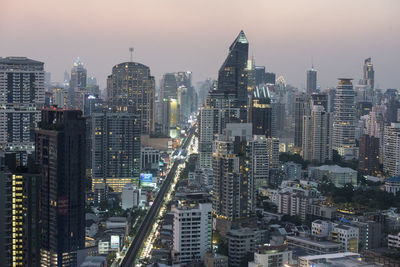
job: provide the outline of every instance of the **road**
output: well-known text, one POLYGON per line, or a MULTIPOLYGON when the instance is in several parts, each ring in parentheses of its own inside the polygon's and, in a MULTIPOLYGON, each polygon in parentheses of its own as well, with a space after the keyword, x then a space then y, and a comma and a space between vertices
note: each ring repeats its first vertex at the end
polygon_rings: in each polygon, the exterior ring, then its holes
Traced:
MULTIPOLYGON (((181 161, 177 159, 173 164, 158 194, 157 195, 153 204, 150 208, 134 239, 120 265, 120 266, 125 267, 130 267, 134 266, 136 258, 139 252, 143 242, 153 225, 153 221, 157 215, 163 201, 165 195, 175 175, 175 173, 181 161)), ((195 130, 193 126, 189 131, 189 133, 182 146, 181 147, 182 149, 186 149, 190 142, 193 136, 195 130)))

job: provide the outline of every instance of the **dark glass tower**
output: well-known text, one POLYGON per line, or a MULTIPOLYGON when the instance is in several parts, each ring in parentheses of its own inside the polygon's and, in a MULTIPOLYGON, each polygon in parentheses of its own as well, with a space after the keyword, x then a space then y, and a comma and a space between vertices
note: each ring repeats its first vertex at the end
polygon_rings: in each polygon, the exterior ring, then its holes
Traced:
POLYGON ((247 74, 246 70, 248 57, 248 50, 249 44, 247 39, 243 31, 241 31, 238 36, 232 44, 229 49, 229 53, 225 61, 221 67, 219 71, 218 78, 218 86, 217 90, 222 92, 226 94, 234 94, 238 99, 240 103, 246 105, 247 103, 247 74))
POLYGON ((36 132, 36 159, 42 168, 41 213, 42 228, 41 233, 41 260, 42 266, 76 266, 76 251, 84 248, 85 234, 85 161, 85 121, 82 117, 82 112, 77 110, 63 110, 55 108, 42 109, 42 120, 39 124, 39 128, 36 132))

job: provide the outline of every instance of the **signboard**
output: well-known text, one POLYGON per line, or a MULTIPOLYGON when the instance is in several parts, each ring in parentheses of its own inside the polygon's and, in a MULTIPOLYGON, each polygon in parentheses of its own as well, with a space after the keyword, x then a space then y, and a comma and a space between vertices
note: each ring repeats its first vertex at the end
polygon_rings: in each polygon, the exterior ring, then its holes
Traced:
POLYGON ((140 180, 141 184, 146 183, 152 183, 152 174, 146 174, 142 173, 141 175, 140 173, 140 180))
POLYGON ((110 248, 113 249, 119 249, 120 243, 120 237, 117 235, 112 235, 111 238, 111 243, 110 248))

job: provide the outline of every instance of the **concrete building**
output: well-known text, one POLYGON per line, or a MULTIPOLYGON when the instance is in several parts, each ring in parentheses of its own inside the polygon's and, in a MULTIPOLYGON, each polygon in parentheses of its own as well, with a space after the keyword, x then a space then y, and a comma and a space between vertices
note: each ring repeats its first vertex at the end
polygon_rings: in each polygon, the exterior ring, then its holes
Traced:
POLYGON ((355 133, 356 124, 355 117, 356 113, 355 102, 355 94, 352 83, 350 79, 341 78, 337 87, 336 92, 334 108, 333 131, 333 139, 332 143, 333 147, 340 155, 346 159, 352 159, 358 157, 358 150, 356 146, 355 133))
POLYGON ((308 116, 310 112, 310 100, 308 95, 304 93, 303 93, 296 96, 295 109, 295 130, 294 145, 299 148, 302 148, 303 136, 303 118, 304 116, 308 116))
POLYGON ((301 164, 299 164, 292 162, 285 162, 282 167, 282 169, 286 174, 289 180, 300 180, 301 178, 302 172, 302 168, 301 164))
POLYGON ((393 248, 398 249, 400 248, 400 232, 396 234, 389 234, 388 237, 388 242, 387 244, 389 248, 393 248))
POLYGON ((349 183, 356 187, 357 183, 357 171, 346 167, 344 168, 337 165, 325 165, 318 167, 309 167, 309 178, 322 181, 321 180, 325 177, 330 181, 337 187, 342 187, 346 184, 349 183))
POLYGON ((345 252, 343 253, 338 253, 318 255, 302 256, 298 258, 298 267, 322 266, 344 266, 365 267, 363 266, 370 267, 377 267, 381 265, 368 262, 362 261, 359 254, 350 252, 345 252))
POLYGON ((325 108, 321 105, 313 105, 312 110, 310 116, 303 116, 303 130, 302 153, 304 160, 319 162, 323 163, 323 162, 332 160, 332 146, 331 142, 332 126, 331 117, 329 113, 325 111, 325 108))
POLYGON ((338 224, 327 221, 317 220, 312 222, 312 233, 317 236, 322 237, 327 237, 332 241, 340 243, 342 246, 343 251, 348 252, 358 252, 359 238, 359 228, 351 226, 342 224, 338 224))
POLYGON ((287 246, 262 246, 258 248, 254 254, 254 261, 248 263, 248 267, 282 267, 287 265, 285 264, 292 264, 292 251, 288 250, 287 246))
POLYGON ((140 195, 141 195, 140 189, 139 189, 131 184, 125 184, 125 185, 122 190, 122 196, 121 194, 122 204, 122 209, 126 210, 129 209, 135 208, 139 206, 140 195))
POLYGON ((385 179, 385 191, 393 194, 396 196, 399 191, 400 193, 400 176, 395 176, 397 177, 393 177, 385 179))
POLYGON ((380 153, 380 139, 373 136, 368 135, 364 135, 360 137, 359 160, 359 170, 364 174, 374 175, 379 171, 380 153))
POLYGON ((391 123, 391 125, 385 126, 384 130, 383 153, 382 159, 383 161, 383 170, 391 176, 396 176, 400 175, 400 123, 391 123))
POLYGON ((216 254, 209 252, 208 251, 205 255, 204 260, 204 266, 207 267, 228 267, 228 257, 224 255, 216 254))
POLYGON ((212 204, 204 200, 198 200, 185 199, 179 200, 173 205, 171 210, 174 215, 173 228, 173 261, 176 263, 185 264, 194 261, 203 261, 207 251, 211 250, 212 240, 212 204))
POLYGON ((303 250, 312 255, 317 254, 315 255, 319 255, 329 253, 335 253, 343 251, 342 246, 340 243, 332 242, 333 241, 328 241, 324 238, 313 238, 297 236, 288 236, 290 235, 286 236, 286 244, 287 244, 289 248, 298 248, 303 250))
POLYGON ((231 229, 227 234, 228 246, 228 250, 229 266, 235 267, 236 266, 241 266, 242 262, 245 258, 247 254, 255 251, 256 239, 256 234, 254 230, 247 228, 241 228, 239 229, 231 229))
POLYGON ((0 110, 0 148, 6 151, 17 152, 17 156, 19 165, 26 165, 27 161, 27 153, 31 153, 34 151, 35 139, 35 128, 41 117, 41 109, 45 102, 44 81, 44 63, 23 57, 10 57, 0 58, 0 104, 2 107, 0 110))
POLYGON ((155 108, 155 83, 154 78, 150 73, 150 68, 142 64, 134 62, 124 62, 114 66, 112 70, 112 74, 107 77, 107 100, 111 108, 116 112, 132 112, 139 116, 142 134, 149 134, 154 132, 155 108))
POLYGON ((92 181, 93 185, 97 183, 105 183, 115 191, 120 193, 125 184, 130 183, 138 185, 139 181, 140 171, 141 149, 140 144, 141 138, 140 129, 140 120, 138 116, 127 112, 111 112, 106 111, 93 113, 89 118, 88 125, 89 124, 91 160, 90 165, 92 169, 92 173, 93 177, 92 181))

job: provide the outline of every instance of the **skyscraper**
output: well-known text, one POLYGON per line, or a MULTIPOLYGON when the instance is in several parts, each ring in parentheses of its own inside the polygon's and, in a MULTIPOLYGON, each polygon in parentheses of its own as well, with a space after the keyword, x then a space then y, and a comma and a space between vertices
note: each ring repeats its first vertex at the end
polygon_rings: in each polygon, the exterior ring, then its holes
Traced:
POLYGON ((87 81, 87 71, 84 67, 84 64, 79 60, 81 59, 77 58, 71 70, 71 76, 69 86, 69 97, 70 101, 69 106, 72 108, 79 108, 77 109, 83 110, 83 101, 84 95, 86 91, 87 81))
POLYGON ((160 94, 162 98, 167 98, 177 99, 177 92, 178 86, 176 77, 174 73, 165 73, 162 78, 161 81, 160 90, 160 94))
POLYGON ((85 234, 85 150, 85 121, 82 117, 82 112, 77 110, 63 110, 55 108, 44 108, 42 112, 42 119, 36 132, 36 160, 42 169, 41 198, 41 242, 40 246, 41 258, 41 266, 76 266, 76 251, 84 248, 85 234))
POLYGON ((265 86, 260 87, 256 87, 253 92, 253 96, 251 100, 249 111, 249 122, 252 123, 253 131, 253 135, 263 135, 271 138, 272 130, 272 109, 270 104, 271 100, 268 96, 267 90, 265 86))
POLYGON ((347 78, 340 78, 336 91, 334 110, 333 133, 333 149, 337 150, 340 155, 347 159, 358 158, 358 150, 356 146, 355 133, 355 129, 356 125, 355 120, 356 111, 355 104, 355 94, 351 80, 347 78))
POLYGON ((8 57, 6 58, 0 58, 0 104, 2 107, 0 110, 0 147, 6 151, 18 152, 17 155, 21 164, 26 164, 27 160, 27 152, 31 152, 34 150, 35 134, 35 128, 41 117, 40 110, 45 101, 44 90, 44 63, 23 57, 8 57))
POLYGON ((317 72, 312 65, 312 68, 308 70, 307 71, 307 85, 306 90, 307 94, 312 94, 310 93, 316 92, 317 88, 317 72))
POLYGON ((252 139, 252 133, 251 124, 235 123, 227 124, 226 135, 220 135, 218 140, 214 142, 213 165, 213 211, 218 217, 227 221, 231 221, 236 219, 248 217, 252 211, 253 196, 252 191, 253 184, 250 170, 251 166, 248 152, 247 141, 252 139))
POLYGON ((331 123, 332 125, 331 117, 329 113, 325 111, 325 108, 321 105, 315 105, 312 109, 310 117, 307 115, 303 116, 303 131, 302 152, 304 160, 313 161, 323 163, 328 160, 332 160, 332 155, 331 136, 332 132, 331 123))
POLYGON ((302 146, 303 138, 303 116, 308 115, 309 115, 310 111, 310 104, 309 97, 306 93, 302 93, 296 96, 295 109, 295 128, 294 145, 299 148, 303 147, 302 146))
POLYGON ((229 48, 229 53, 225 61, 221 67, 219 71, 218 78, 218 83, 217 90, 222 92, 226 94, 234 94, 239 101, 241 105, 247 105, 247 71, 246 71, 248 56, 248 50, 249 44, 247 38, 242 30, 229 48))
POLYGON ((374 89, 374 70, 371 58, 368 58, 364 60, 363 73, 363 83, 368 86, 372 89, 374 89))
POLYGON ((40 188, 41 177, 39 169, 28 163, 29 167, 17 167, 15 155, 11 153, 6 154, 0 151, 0 259, 3 266, 25 266, 40 267, 40 205, 40 188))
POLYGON ((125 184, 131 183, 135 186, 139 186, 140 164, 140 160, 141 156, 140 151, 140 119, 138 115, 133 114, 126 112, 118 112, 104 111, 92 113, 88 119, 91 147, 91 163, 93 179, 93 184, 105 182, 109 186, 115 191, 120 192, 125 184))
POLYGON ((365 135, 361 136, 360 140, 359 159, 359 171, 363 173, 363 174, 374 175, 379 171, 380 148, 380 142, 379 138, 365 134, 365 135))
POLYGON ((112 74, 108 76, 107 83, 107 99, 111 108, 115 111, 120 112, 132 112, 140 116, 141 122, 141 134, 149 134, 154 132, 155 106, 155 84, 154 77, 150 75, 150 68, 142 64, 134 62, 124 62, 114 66, 112 70, 112 74))

